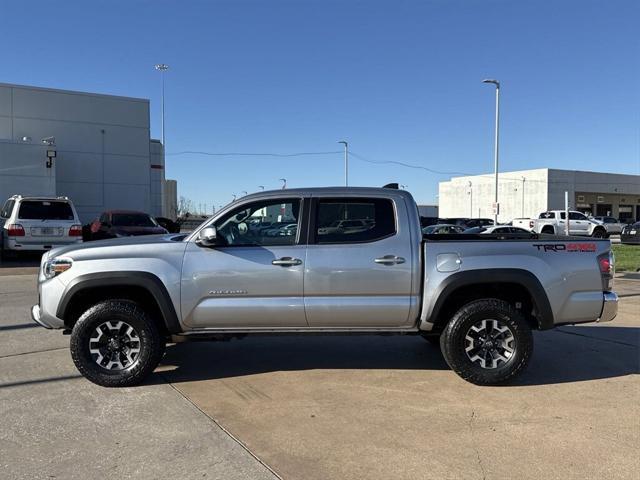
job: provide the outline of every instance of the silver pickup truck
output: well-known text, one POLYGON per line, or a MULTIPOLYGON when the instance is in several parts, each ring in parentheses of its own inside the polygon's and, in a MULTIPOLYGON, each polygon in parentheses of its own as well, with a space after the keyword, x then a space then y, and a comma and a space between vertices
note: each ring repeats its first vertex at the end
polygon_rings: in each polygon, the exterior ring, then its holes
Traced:
POLYGON ((521 234, 477 235, 422 235, 417 206, 408 191, 379 188, 319 188, 282 190, 249 195, 225 207, 191 233, 105 240, 51 250, 42 259, 38 282, 39 304, 32 308, 32 319, 43 327, 59 329, 71 334, 70 351, 78 370, 91 381, 104 386, 129 386, 140 382, 160 363, 166 343, 196 339, 220 340, 252 334, 310 333, 343 334, 414 334, 439 345, 449 366, 463 378, 478 385, 499 384, 513 379, 526 367, 533 349, 532 330, 546 330, 558 325, 611 320, 616 316, 618 297, 612 292, 613 258, 608 240, 521 234))

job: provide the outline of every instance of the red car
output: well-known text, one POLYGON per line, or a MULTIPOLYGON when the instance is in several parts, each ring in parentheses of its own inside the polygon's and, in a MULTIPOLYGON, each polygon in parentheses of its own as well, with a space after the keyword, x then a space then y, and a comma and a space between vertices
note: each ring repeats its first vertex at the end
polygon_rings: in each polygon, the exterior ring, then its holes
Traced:
POLYGON ((168 233, 166 229, 160 226, 152 216, 143 212, 122 210, 113 210, 104 212, 90 225, 90 236, 91 240, 97 240, 133 236, 160 234, 164 234, 168 233))

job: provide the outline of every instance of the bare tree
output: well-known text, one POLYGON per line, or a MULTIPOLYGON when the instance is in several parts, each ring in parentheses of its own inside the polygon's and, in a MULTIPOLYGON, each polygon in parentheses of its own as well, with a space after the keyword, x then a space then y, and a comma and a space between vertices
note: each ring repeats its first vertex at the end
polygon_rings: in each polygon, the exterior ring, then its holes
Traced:
POLYGON ((177 211, 178 217, 183 217, 189 214, 193 214, 195 209, 193 201, 183 196, 179 196, 177 211))

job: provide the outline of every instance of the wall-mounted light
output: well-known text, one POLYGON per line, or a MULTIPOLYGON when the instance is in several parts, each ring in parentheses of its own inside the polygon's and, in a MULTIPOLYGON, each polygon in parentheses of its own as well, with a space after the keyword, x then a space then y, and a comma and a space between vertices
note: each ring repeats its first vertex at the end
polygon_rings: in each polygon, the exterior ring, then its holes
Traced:
POLYGON ((28 143, 31 142, 32 138, 28 136, 21 136, 23 137, 19 137, 19 141, 24 143, 28 143))
POLYGON ((50 136, 41 139, 41 143, 42 143, 49 146, 55 145, 55 142, 56 140, 54 136, 50 136))
POLYGON ((57 153, 56 150, 52 150, 48 149, 46 152, 47 159, 46 164, 46 168, 52 168, 53 163, 53 159, 56 158, 57 153))

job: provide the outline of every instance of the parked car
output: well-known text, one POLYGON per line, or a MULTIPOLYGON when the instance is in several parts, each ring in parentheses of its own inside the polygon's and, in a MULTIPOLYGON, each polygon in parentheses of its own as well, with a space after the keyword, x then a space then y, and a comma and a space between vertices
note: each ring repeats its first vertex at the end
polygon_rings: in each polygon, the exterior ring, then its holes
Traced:
POLYGON ((625 226, 622 231, 620 237, 621 243, 626 244, 633 244, 640 245, 640 222, 636 222, 625 226))
POLYGON ((613 217, 607 216, 598 216, 594 217, 590 217, 590 219, 599 223, 604 226, 606 230, 608 235, 615 234, 620 234, 625 224, 621 222, 617 219, 613 217))
POLYGON ((159 225, 153 217, 143 212, 122 210, 104 211, 91 225, 91 236, 92 240, 98 240, 122 237, 159 234, 165 234, 169 232, 166 229, 159 225))
POLYGON ((493 219, 483 218, 469 218, 471 219, 467 219, 466 224, 468 228, 479 227, 485 227, 492 226, 494 225, 494 221, 493 219))
POLYGON ((456 225, 460 226, 464 228, 468 228, 467 222, 470 220, 469 218, 461 217, 457 218, 440 218, 437 224, 442 225, 456 225))
POLYGON ((512 226, 524 229, 528 231, 532 231, 535 225, 535 221, 534 219, 526 218, 514 218, 511 223, 512 226))
POLYGON ((345 220, 337 220, 328 226, 319 228, 318 232, 320 235, 324 235, 340 233, 356 233, 365 231, 371 229, 372 227, 371 223, 361 219, 349 219, 345 220))
POLYGON ((519 227, 515 227, 506 225, 497 225, 499 226, 475 227, 464 230, 464 234, 525 234, 530 236, 532 232, 528 230, 519 227))
POLYGON ((170 233, 180 233, 180 224, 168 218, 162 217, 155 217, 156 222, 162 227, 170 233))
POLYGON ((609 240, 549 237, 529 239, 502 237, 421 235, 417 206, 409 192, 402 190, 342 187, 281 190, 248 195, 222 209, 189 236, 164 235, 111 240, 55 249, 43 256, 38 282, 39 302, 31 308, 32 320, 44 327, 70 331, 70 355, 81 374, 98 385, 117 387, 138 384, 157 367, 168 341, 238 338, 253 334, 316 333, 420 335, 438 343, 448 365, 465 380, 481 385, 501 384, 516 378, 526 367, 533 352, 533 330, 547 330, 559 325, 612 320, 617 315, 618 297, 612 290, 613 258, 609 240), (303 235, 271 237, 253 235, 245 225, 252 215, 282 204, 292 211, 303 235), (367 231, 320 234, 319 229, 353 211, 375 220, 375 226, 367 231))
MULTIPOLYGON (((590 219, 580 212, 574 211, 569 211, 569 235, 586 236, 591 236, 597 238, 606 238, 607 232, 603 225, 590 219)), ((565 228, 566 212, 563 210, 554 210, 541 213, 538 219, 534 220, 534 225, 532 230, 536 233, 565 235, 565 228)))
POLYGON ((72 201, 65 197, 26 197, 15 195, 6 201, 0 212, 0 242, 2 253, 6 256, 27 251, 45 251, 57 247, 82 242, 82 226, 72 201))
POLYGON ((465 229, 463 226, 450 224, 438 224, 422 228, 422 234, 452 234, 463 233, 465 229))

